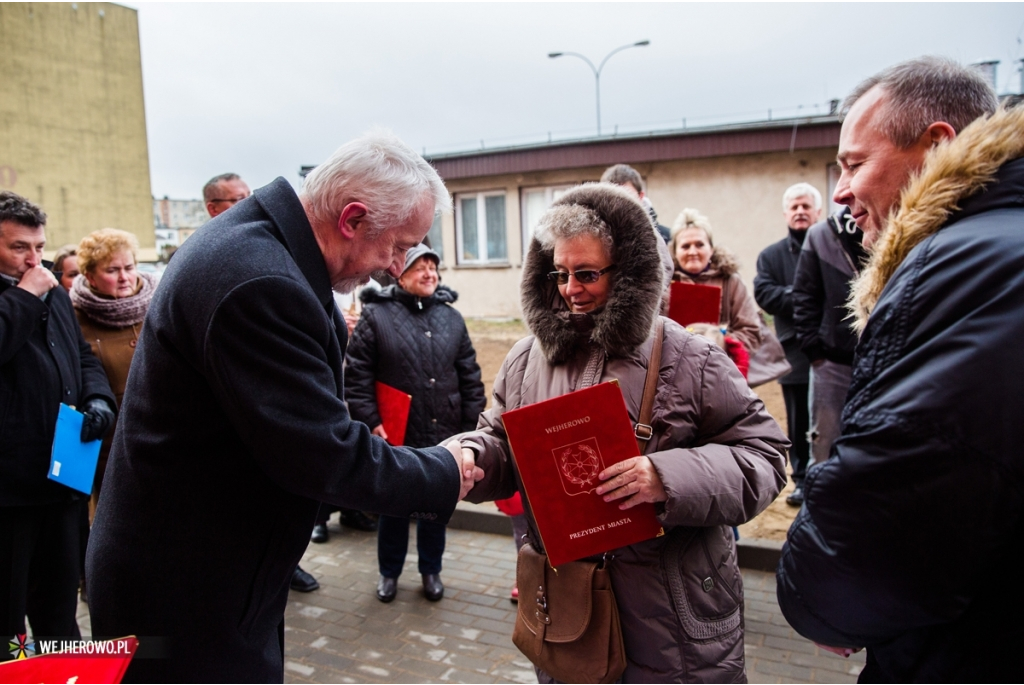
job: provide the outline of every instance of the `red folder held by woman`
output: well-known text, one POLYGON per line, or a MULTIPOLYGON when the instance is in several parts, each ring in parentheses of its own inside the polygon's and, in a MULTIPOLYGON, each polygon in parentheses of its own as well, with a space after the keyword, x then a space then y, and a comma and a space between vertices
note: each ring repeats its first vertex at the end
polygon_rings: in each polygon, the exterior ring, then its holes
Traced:
POLYGON ((388 436, 387 440, 391 445, 398 446, 403 445, 408 421, 412 396, 391 386, 378 381, 375 384, 378 410, 384 430, 388 436))

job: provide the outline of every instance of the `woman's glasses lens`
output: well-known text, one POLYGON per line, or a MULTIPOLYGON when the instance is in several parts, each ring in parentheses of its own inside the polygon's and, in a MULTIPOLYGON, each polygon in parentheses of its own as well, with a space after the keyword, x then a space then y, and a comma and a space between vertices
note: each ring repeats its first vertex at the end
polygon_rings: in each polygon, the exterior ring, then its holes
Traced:
MULTIPOLYGON (((580 284, 591 284, 597 282, 603 273, 603 271, 591 270, 579 270, 572 274, 580 284)), ((556 271, 548 273, 548 279, 556 282, 560 285, 564 285, 568 283, 570 272, 556 271)))

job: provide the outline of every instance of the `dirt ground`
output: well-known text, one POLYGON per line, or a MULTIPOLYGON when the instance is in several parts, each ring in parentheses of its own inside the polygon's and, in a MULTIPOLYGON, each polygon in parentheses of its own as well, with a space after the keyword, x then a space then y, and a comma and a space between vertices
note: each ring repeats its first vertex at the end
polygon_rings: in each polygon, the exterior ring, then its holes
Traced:
MULTIPOLYGON (((520 320, 502 321, 467 319, 467 326, 477 354, 477 360, 481 367, 489 408, 491 404, 491 393, 494 379, 505 357, 515 342, 527 335, 527 330, 520 320)), ((755 519, 739 527, 741 537, 784 540, 786 533, 798 510, 785 504, 785 497, 793 490, 791 481, 771 505, 755 519)), ((780 386, 773 381, 754 390, 764 402, 769 413, 778 421, 785 433, 785 408, 780 386)))

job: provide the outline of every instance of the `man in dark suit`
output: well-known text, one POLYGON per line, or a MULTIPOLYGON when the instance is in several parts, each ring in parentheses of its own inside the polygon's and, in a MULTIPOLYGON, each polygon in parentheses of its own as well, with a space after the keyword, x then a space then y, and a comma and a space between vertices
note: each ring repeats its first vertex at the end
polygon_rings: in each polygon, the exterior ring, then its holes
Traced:
POLYGON ((26 614, 36 637, 78 638, 77 593, 80 578, 79 517, 83 496, 47 477, 60 403, 76 406, 87 415, 81 435, 83 442, 101 438, 113 423, 115 401, 102 366, 82 337, 68 294, 42 262, 46 216, 36 205, 10 191, 0 191, 0 635, 10 637, 26 633, 26 614))
POLYGON ((393 448, 350 417, 343 401, 343 354, 348 332, 331 292, 350 290, 379 269, 400 275, 406 252, 424 237, 437 210, 450 207, 450 198, 435 170, 390 133, 374 133, 346 144, 307 177, 301 196, 281 177, 204 226, 184 244, 165 273, 151 305, 135 355, 90 544, 88 565, 93 632, 99 635, 140 635, 140 648, 159 643, 164 658, 135 658, 127 678, 168 682, 282 682, 284 615, 290 577, 308 542, 320 501, 395 516, 447 522, 457 502, 481 475, 455 443, 427 449, 393 448), (229 535, 212 522, 232 522, 229 535))
POLYGON ((809 360, 800 348, 793 319, 793 283, 802 245, 808 230, 820 217, 822 200, 820 192, 809 183, 797 183, 786 190, 783 197, 783 214, 787 224, 788 236, 765 248, 758 257, 754 289, 755 300, 762 309, 773 316, 776 333, 791 367, 791 372, 779 380, 785 403, 789 438, 792 444, 790 458, 795 489, 785 500, 790 506, 800 506, 803 502, 803 483, 809 459, 809 446, 807 436, 809 425, 808 390, 809 386, 809 360))

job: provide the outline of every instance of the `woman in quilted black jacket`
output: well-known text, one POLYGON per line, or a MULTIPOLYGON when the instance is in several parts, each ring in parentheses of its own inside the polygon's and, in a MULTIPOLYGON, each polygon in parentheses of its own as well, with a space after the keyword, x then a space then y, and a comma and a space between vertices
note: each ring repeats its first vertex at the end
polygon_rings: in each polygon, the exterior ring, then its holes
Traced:
MULTIPOLYGON (((463 317, 451 305, 458 295, 446 286, 440 286, 437 269, 440 259, 437 253, 421 243, 407 253, 406 266, 397 284, 379 291, 364 289, 360 295, 365 307, 347 350, 346 397, 353 418, 370 426, 374 434, 394 441, 384 429, 377 402, 375 385, 379 381, 412 396, 404 442, 408 446, 435 446, 457 433, 475 429, 486 402, 481 374, 463 317)), ((409 524, 408 520, 382 516, 378 525, 378 555, 380 574, 376 596, 383 602, 390 602, 397 594, 397 578, 401 574, 408 545, 409 524)), ((426 598, 435 602, 443 597, 443 586, 439 576, 445 541, 445 525, 420 519, 417 526, 418 565, 426 598)))

